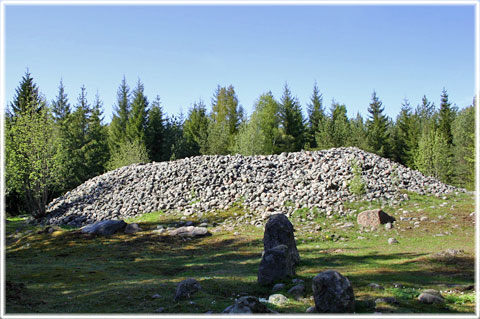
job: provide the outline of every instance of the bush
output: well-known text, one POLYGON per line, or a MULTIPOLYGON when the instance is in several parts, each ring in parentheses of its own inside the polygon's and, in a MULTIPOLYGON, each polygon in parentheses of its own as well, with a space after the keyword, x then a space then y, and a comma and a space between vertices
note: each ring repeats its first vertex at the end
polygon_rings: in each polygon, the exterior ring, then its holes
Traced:
POLYGON ((107 164, 107 169, 111 170, 128 165, 136 163, 144 163, 149 161, 147 150, 144 144, 135 141, 133 142, 127 142, 121 145, 118 151, 112 154, 110 160, 107 164))
POLYGON ((352 180, 350 180, 348 184, 349 190, 352 194, 359 196, 364 195, 366 192, 366 188, 365 183, 362 177, 362 170, 359 164, 356 160, 354 160, 350 163, 352 168, 354 176, 352 180))

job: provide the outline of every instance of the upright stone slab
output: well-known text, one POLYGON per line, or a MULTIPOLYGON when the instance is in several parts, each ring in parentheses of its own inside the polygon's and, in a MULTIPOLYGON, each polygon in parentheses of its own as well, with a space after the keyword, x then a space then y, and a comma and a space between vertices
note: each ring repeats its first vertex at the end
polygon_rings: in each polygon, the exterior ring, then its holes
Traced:
POLYGON ((337 272, 333 270, 328 270, 319 274, 313 279, 312 286, 313 293, 316 309, 318 313, 352 313, 355 309, 355 301, 353 289, 348 279, 337 272))
POLYGON ((284 245, 279 245, 275 247, 264 252, 259 268, 257 278, 257 282, 261 285, 269 285, 282 280, 290 276, 295 276, 295 269, 293 260, 291 260, 291 256, 288 251, 288 247, 284 245))
POLYGON ((300 257, 295 242, 293 225, 284 214, 276 214, 270 216, 266 224, 265 229, 263 241, 264 245, 264 251, 266 252, 271 249, 279 245, 283 245, 287 246, 288 250, 289 258, 294 264, 293 266, 297 265, 300 261, 300 257))

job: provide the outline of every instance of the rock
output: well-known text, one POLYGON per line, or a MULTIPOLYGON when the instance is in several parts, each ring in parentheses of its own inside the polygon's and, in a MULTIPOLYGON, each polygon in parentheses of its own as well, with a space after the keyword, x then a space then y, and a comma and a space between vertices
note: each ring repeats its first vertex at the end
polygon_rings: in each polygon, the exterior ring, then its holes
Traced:
POLYGON ((288 303, 288 298, 285 296, 281 294, 272 294, 274 295, 270 295, 268 299, 268 302, 276 305, 281 305, 286 303, 287 301, 288 303))
POLYGON ((306 313, 315 313, 317 312, 315 306, 310 306, 310 307, 306 309, 306 313))
POLYGON ((383 297, 375 300, 375 303, 385 303, 389 304, 398 305, 399 303, 397 299, 393 297, 383 297))
POLYGON ((153 312, 157 313, 161 313, 165 311, 165 307, 160 307, 158 308, 153 312))
POLYGON ((294 264, 290 267, 295 267, 300 261, 299 254, 295 242, 293 225, 284 214, 277 214, 270 216, 265 226, 264 238, 263 239, 264 247, 264 251, 271 249, 279 245, 284 245, 288 247, 289 258, 294 264))
POLYGON ((425 293, 420 294, 418 298, 419 301, 425 304, 441 304, 445 302, 443 298, 438 296, 427 293, 423 292, 425 293))
POLYGON ((285 289, 286 285, 282 283, 277 283, 279 284, 275 284, 272 289, 272 293, 275 293, 284 289, 285 289))
POLYGON ((439 291, 434 289, 425 289, 427 290, 423 290, 422 293, 425 293, 436 296, 440 298, 444 298, 443 297, 439 291))
POLYGON ((368 285, 371 289, 378 290, 383 290, 386 289, 382 286, 376 283, 371 283, 368 285))
POLYGON ((298 278, 294 278, 293 280, 292 278, 292 282, 294 285, 303 284, 304 282, 304 280, 298 278))
POLYGON ((243 296, 236 300, 235 304, 226 308, 222 313, 248 313, 246 314, 253 313, 268 313, 270 312, 265 305, 260 302, 257 297, 251 296, 243 296))
POLYGON ((211 233, 204 227, 187 226, 183 226, 169 231, 168 234, 169 236, 188 237, 192 238, 195 237, 201 237, 211 235, 211 233))
POLYGON ((348 279, 337 272, 333 270, 327 270, 314 277, 312 284, 313 295, 316 309, 318 313, 352 313, 355 309, 355 301, 353 289, 348 279))
POLYGON ((397 244, 399 243, 398 240, 397 240, 394 238, 389 238, 388 240, 388 244, 392 245, 393 244, 397 244))
POLYGON ((151 296, 153 299, 161 298, 161 295, 157 294, 155 294, 151 296))
POLYGON ((198 282, 198 281, 192 278, 190 278, 180 282, 177 286, 176 292, 175 294, 174 301, 176 302, 181 299, 183 299, 190 298, 192 294, 196 292, 201 289, 201 285, 198 282))
POLYGON ((389 223, 393 223, 395 220, 395 218, 389 215, 380 209, 372 209, 374 210, 370 210, 364 211, 358 214, 357 218, 357 222, 360 226, 367 227, 375 227, 379 225, 389 223))
POLYGON ((84 233, 100 235, 110 235, 125 228, 127 224, 122 220, 106 220, 98 222, 88 225, 81 228, 81 232, 84 233))
POLYGON ((290 276, 294 276, 295 274, 294 264, 288 251, 288 247, 284 245, 279 245, 275 247, 264 252, 264 254, 261 260, 257 276, 257 280, 260 285, 268 285, 272 284, 277 281, 281 281, 290 276))
POLYGON ((142 230, 137 223, 133 223, 131 224, 127 224, 124 230, 125 233, 128 234, 135 233, 142 230))
POLYGON ((464 250, 448 249, 445 250, 440 252, 439 252, 434 255, 437 257, 454 257, 465 254, 464 253, 464 250))
POLYGON ((298 284, 288 290, 288 293, 294 296, 295 299, 297 300, 303 297, 305 293, 305 288, 304 284, 298 284))
POLYGON ((389 222, 385 224, 385 229, 388 230, 392 229, 393 228, 393 224, 389 222))

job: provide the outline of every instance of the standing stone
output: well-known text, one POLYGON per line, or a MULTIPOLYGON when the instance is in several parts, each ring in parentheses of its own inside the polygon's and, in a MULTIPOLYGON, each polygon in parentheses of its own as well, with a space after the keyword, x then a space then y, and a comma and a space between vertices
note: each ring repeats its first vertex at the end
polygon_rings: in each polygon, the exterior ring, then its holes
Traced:
POLYGON ((362 226, 365 227, 375 227, 379 225, 389 223, 393 223, 395 220, 395 218, 389 215, 380 209, 372 209, 374 210, 370 210, 364 211, 358 214, 357 219, 357 223, 362 226))
POLYGON ((268 285, 272 284, 277 281, 280 281, 290 276, 294 276, 295 274, 294 264, 288 251, 288 247, 284 245, 279 245, 267 251, 266 250, 263 256, 258 271, 257 280, 260 285, 268 285))
POLYGON ((355 301, 353 289, 348 279, 337 272, 333 270, 327 270, 317 275, 313 280, 312 286, 315 306, 318 313, 350 313, 354 312, 355 306, 355 301))
POLYGON ((297 265, 300 261, 299 254, 295 242, 293 225, 284 214, 276 214, 269 217, 269 219, 266 224, 265 229, 263 241, 264 245, 264 251, 271 249, 279 245, 284 245, 288 247, 288 254, 290 255, 290 259, 294 264, 293 266, 297 265))

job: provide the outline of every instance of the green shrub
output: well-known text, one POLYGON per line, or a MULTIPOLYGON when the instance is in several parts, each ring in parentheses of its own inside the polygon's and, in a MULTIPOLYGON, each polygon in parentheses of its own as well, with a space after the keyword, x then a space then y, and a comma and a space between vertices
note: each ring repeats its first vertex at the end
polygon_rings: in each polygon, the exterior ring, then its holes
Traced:
POLYGON ((359 164, 356 160, 352 160, 354 161, 351 161, 351 165, 353 172, 354 176, 352 180, 350 180, 348 184, 349 190, 352 194, 359 196, 365 194, 366 192, 366 188, 365 183, 362 177, 362 170, 359 164))

